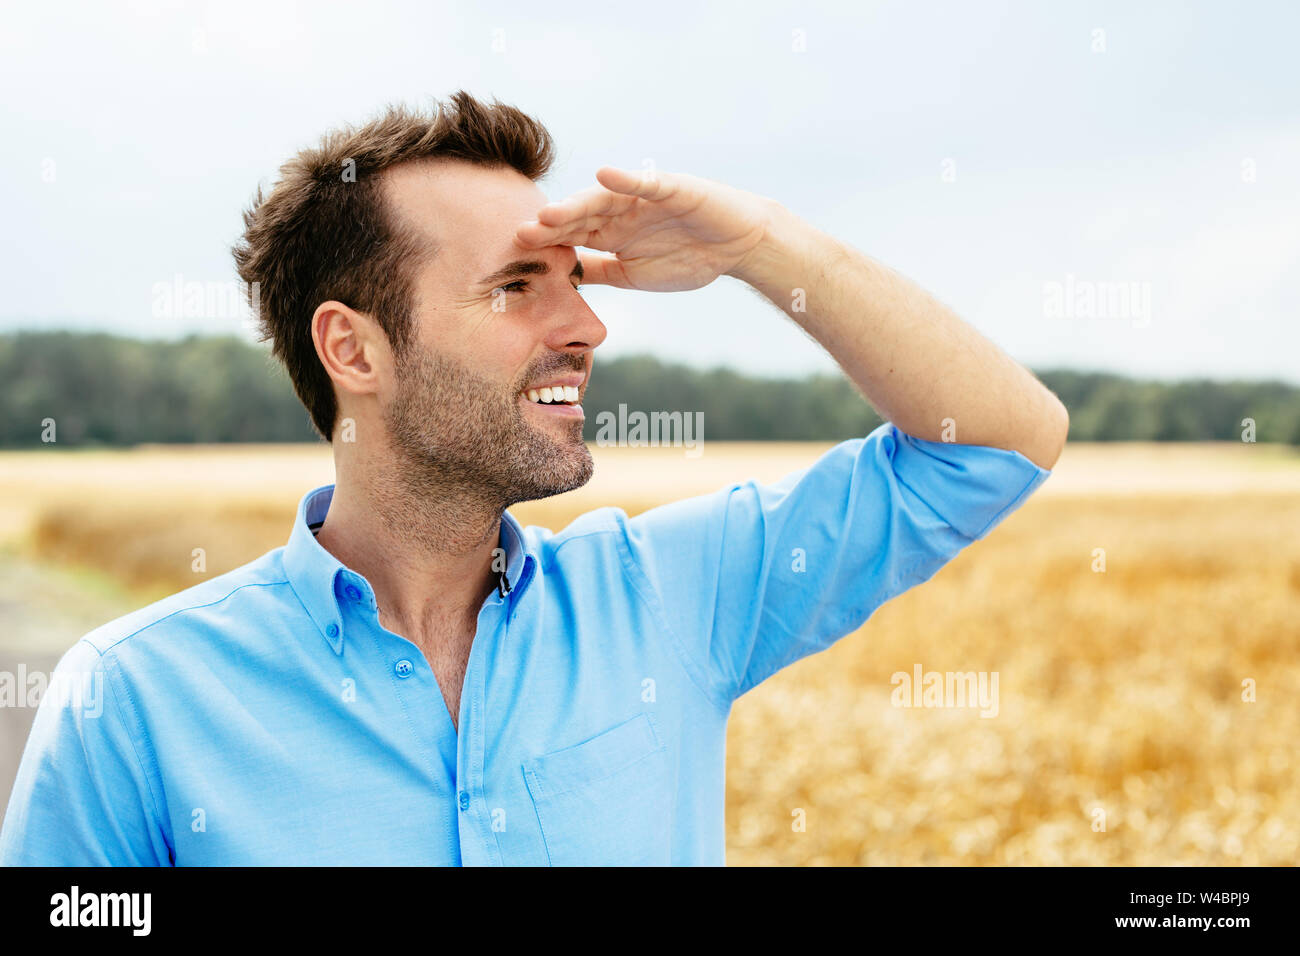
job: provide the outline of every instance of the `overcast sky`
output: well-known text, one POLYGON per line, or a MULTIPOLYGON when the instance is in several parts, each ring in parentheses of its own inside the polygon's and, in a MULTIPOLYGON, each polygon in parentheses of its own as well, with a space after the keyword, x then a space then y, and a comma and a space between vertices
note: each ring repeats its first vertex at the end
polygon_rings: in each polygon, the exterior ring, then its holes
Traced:
MULTIPOLYGON (((237 317, 159 315, 159 283, 234 281, 229 249, 241 227, 240 212, 259 183, 270 184, 280 162, 331 126, 365 118, 391 100, 419 104, 459 88, 518 105, 546 123, 558 141, 560 162, 542 186, 556 200, 589 184, 601 164, 687 171, 774 197, 811 222, 918 280, 1019 359, 1036 366, 1103 369, 1163 378, 1191 376, 1300 379, 1300 3, 1173 2, 607 3, 222 3, 10 3, 0 23, 3 147, 0 151, 0 327, 78 327, 166 337, 193 330, 250 334, 237 317)), ((747 288, 725 278, 698 292, 663 295, 591 288, 589 301, 611 330, 601 355, 646 351, 698 365, 726 364, 770 375, 833 368, 822 351, 747 288)))

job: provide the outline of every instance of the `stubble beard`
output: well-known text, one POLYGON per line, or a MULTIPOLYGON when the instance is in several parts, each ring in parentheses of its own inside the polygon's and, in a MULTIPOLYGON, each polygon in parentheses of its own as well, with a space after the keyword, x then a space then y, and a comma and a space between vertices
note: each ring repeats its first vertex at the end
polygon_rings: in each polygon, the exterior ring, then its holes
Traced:
MULTIPOLYGON (((546 431, 528 422, 518 400, 519 390, 553 369, 533 371, 512 390, 483 377, 458 362, 412 345, 397 361, 397 393, 384 412, 385 424, 399 458, 400 482, 408 494, 479 502, 503 510, 513 504, 553 496, 586 485, 595 466, 582 437, 582 421, 565 422, 546 431)), ((572 360, 562 368, 573 370, 572 360)))

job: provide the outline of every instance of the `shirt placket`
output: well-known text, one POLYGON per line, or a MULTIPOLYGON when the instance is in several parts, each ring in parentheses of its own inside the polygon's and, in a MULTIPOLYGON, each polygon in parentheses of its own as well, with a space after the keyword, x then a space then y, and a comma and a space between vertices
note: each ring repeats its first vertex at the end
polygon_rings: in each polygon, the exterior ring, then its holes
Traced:
MULTIPOLYGON (((396 677, 394 687, 405 718, 430 765, 428 771, 450 786, 455 800, 459 795, 456 784, 459 742, 457 733, 446 713, 436 676, 419 650, 406 639, 385 629, 374 615, 374 604, 363 602, 358 588, 343 587, 341 596, 358 607, 365 606, 370 612, 369 616, 356 610, 347 623, 354 642, 366 633, 381 665, 396 677)), ((445 835, 449 863, 461 862, 460 833, 448 830, 445 835)), ((461 815, 456 810, 453 820, 461 815)))
POLYGON ((486 789, 484 785, 486 677, 494 652, 498 630, 505 625, 508 600, 495 593, 486 600, 480 612, 466 670, 457 740, 457 782, 458 820, 461 858, 464 865, 502 865, 501 854, 492 830, 492 811, 487 805, 486 789))

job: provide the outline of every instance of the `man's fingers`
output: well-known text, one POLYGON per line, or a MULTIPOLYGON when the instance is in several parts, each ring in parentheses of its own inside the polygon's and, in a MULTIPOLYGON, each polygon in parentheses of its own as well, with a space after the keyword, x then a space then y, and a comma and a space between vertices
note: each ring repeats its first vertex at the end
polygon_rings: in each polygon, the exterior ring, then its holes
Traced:
POLYGON ((598 184, 578 192, 561 201, 549 203, 538 211, 536 219, 521 225, 517 231, 517 240, 526 246, 539 247, 550 245, 583 245, 606 224, 633 209, 639 200, 658 201, 672 197, 679 191, 680 183, 674 173, 634 172, 605 165, 597 171, 598 184))
POLYGON ((549 203, 538 212, 537 221, 548 226, 563 227, 581 219, 612 218, 623 214, 634 207, 638 199, 657 201, 674 195, 678 189, 677 177, 671 174, 648 171, 638 173, 607 166, 597 170, 598 185, 577 192, 561 201, 549 203))
POLYGON ((676 192, 677 184, 675 174, 659 172, 650 169, 634 172, 610 166, 600 167, 596 174, 597 181, 603 186, 615 193, 652 201, 657 201, 668 198, 676 192))
POLYGON ((556 225, 578 216, 613 215, 622 211, 633 203, 634 199, 616 194, 602 186, 596 185, 567 197, 563 200, 550 203, 543 207, 538 214, 539 220, 547 224, 556 225))
POLYGON ((524 246, 537 248, 552 245, 583 245, 604 219, 595 217, 585 217, 580 220, 560 225, 549 225, 535 220, 521 224, 516 233, 516 240, 524 246))
POLYGON ((625 289, 634 288, 627 279, 621 261, 615 256, 584 250, 577 253, 583 268, 582 284, 599 284, 625 289))

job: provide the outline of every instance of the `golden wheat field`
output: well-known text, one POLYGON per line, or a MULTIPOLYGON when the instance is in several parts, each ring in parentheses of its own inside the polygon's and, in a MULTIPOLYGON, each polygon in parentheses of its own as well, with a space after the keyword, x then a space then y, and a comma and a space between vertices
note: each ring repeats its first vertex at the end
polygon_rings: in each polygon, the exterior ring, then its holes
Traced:
MULTIPOLYGON (((879 610, 865 627, 826 652, 789 668, 736 702, 728 745, 728 862, 732 864, 1065 864, 1074 865, 1295 864, 1300 845, 1300 454, 1270 445, 1069 447, 1054 476, 1026 506, 929 581, 879 610), (998 678, 997 716, 984 717, 976 707, 893 707, 891 676, 920 667, 926 672, 985 672, 998 678)), ((79 569, 81 581, 115 581, 136 604, 196 582, 192 549, 204 548, 207 576, 222 572, 284 542, 298 497, 333 475, 327 448, 250 446, 227 448, 153 448, 108 452, 31 452, 0 455, 0 546, 13 573, 41 579, 31 568, 79 569)), ((694 460, 673 449, 595 449, 597 477, 582 491, 514 509, 521 521, 559 527, 590 507, 616 503, 631 512, 744 478, 773 479, 813 461, 826 445, 715 445, 694 460)))

